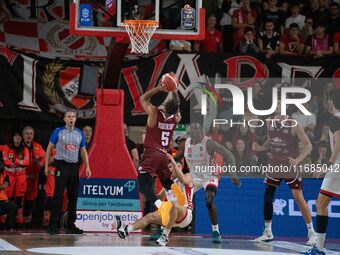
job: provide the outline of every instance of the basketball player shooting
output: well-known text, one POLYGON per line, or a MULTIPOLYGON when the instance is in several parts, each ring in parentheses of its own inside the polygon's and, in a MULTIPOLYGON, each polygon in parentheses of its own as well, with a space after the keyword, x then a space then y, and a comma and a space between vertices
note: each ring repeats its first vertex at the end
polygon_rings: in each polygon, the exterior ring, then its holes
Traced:
POLYGON ((163 187, 167 190, 171 190, 171 173, 168 167, 169 159, 167 155, 164 151, 170 152, 171 150, 170 146, 175 128, 181 119, 180 108, 180 101, 176 91, 178 83, 173 73, 163 76, 158 86, 152 89, 141 96, 140 101, 144 110, 148 114, 145 139, 144 144, 144 149, 138 169, 138 177, 140 192, 148 198, 154 204, 158 199, 153 189, 153 177, 158 176, 163 187), (160 92, 171 93, 171 98, 169 95, 163 104, 163 107, 156 108, 150 101, 152 97, 160 92), (172 78, 167 77, 172 74, 172 78))

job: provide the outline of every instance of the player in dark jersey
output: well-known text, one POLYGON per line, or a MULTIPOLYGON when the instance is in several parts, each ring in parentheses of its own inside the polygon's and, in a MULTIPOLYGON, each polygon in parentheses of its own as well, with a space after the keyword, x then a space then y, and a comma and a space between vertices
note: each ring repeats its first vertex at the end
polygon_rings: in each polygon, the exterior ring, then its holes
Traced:
POLYGON ((150 200, 152 204, 158 199, 153 188, 153 177, 158 176, 164 188, 170 190, 172 182, 170 178, 171 174, 168 167, 169 159, 164 151, 170 152, 170 142, 172 141, 173 133, 177 124, 181 120, 181 115, 179 109, 180 101, 176 92, 171 92, 171 98, 165 100, 164 104, 164 109, 157 108, 150 101, 153 96, 160 92, 168 92, 163 84, 159 84, 158 86, 145 93, 140 100, 144 110, 148 114, 145 139, 144 144, 144 149, 138 169, 139 174, 138 175, 139 186, 140 192, 150 200))
POLYGON ((324 178, 316 204, 317 209, 316 216, 316 234, 315 247, 303 254, 310 255, 325 255, 325 243, 326 233, 328 222, 328 206, 333 197, 337 197, 340 198, 340 175, 339 171, 340 163, 340 89, 334 89, 330 94, 333 107, 333 115, 330 119, 329 123, 330 127, 330 139, 332 154, 327 165, 329 166, 329 170, 324 178))
MULTIPOLYGON (((194 186, 193 181, 188 170, 183 169, 181 161, 175 163, 175 161, 170 154, 166 154, 170 162, 168 165, 169 172, 171 173, 171 178, 177 188, 172 187, 172 189, 177 190, 174 194, 176 198, 175 202, 172 197, 169 197, 167 192, 163 189, 158 196, 162 197, 166 197, 168 201, 173 201, 173 205, 170 213, 171 217, 162 234, 156 242, 160 245, 165 246, 169 240, 169 235, 172 227, 186 228, 192 221, 193 197, 194 186)), ((160 210, 147 214, 147 215, 129 225, 124 225, 120 217, 116 215, 117 228, 118 236, 124 240, 131 232, 142 229, 152 223, 159 225, 163 225, 163 223, 160 210)))
MULTIPOLYGON (((276 167, 287 166, 285 167, 297 166, 308 156, 312 149, 312 146, 302 127, 299 123, 295 126, 289 122, 293 122, 289 116, 281 115, 280 110, 281 103, 279 102, 276 110, 274 119, 279 120, 268 125, 267 141, 261 146, 254 142, 253 151, 270 151, 269 163, 269 167, 276 167), (301 152, 299 152, 299 142, 303 143, 303 148, 301 152), (282 125, 282 121, 286 121, 284 126, 282 125), (284 127, 286 126, 293 126, 291 127, 284 127)), ((289 186, 294 199, 300 210, 306 223, 308 231, 308 239, 307 244, 312 246, 314 238, 314 232, 310 210, 305 201, 302 191, 302 180, 299 176, 298 171, 285 172, 283 171, 280 173, 271 174, 267 173, 265 193, 264 196, 264 212, 265 228, 262 235, 254 240, 257 242, 265 242, 272 241, 274 238, 271 228, 273 212, 273 203, 276 189, 277 189, 283 179, 289 186)), ((294 167, 290 168, 294 170, 294 167)))

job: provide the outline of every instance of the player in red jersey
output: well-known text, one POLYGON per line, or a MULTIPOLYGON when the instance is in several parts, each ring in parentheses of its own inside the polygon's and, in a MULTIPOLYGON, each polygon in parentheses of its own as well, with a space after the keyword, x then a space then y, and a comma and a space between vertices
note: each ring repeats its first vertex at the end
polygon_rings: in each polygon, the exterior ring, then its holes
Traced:
POLYGON ((307 205, 302 192, 302 180, 298 171, 294 171, 295 168, 290 166, 297 166, 308 156, 312 149, 312 146, 302 127, 298 122, 295 127, 292 119, 286 115, 280 115, 280 109, 281 103, 279 102, 276 110, 274 119, 279 121, 269 124, 267 138, 266 142, 261 146, 254 142, 253 151, 269 151, 270 155, 268 162, 270 167, 287 167, 294 170, 288 173, 284 171, 281 172, 267 173, 267 177, 265 181, 266 185, 264 197, 264 212, 265 228, 262 235, 254 240, 257 242, 265 242, 272 241, 274 238, 271 228, 273 212, 273 206, 275 191, 283 179, 289 185, 294 199, 300 210, 306 223, 308 231, 308 238, 307 245, 312 245, 314 240, 314 232, 310 209, 307 205), (303 148, 301 152, 299 152, 299 142, 303 143, 303 148))
POLYGON ((172 139, 174 131, 178 122, 180 121, 181 117, 179 109, 180 102, 177 93, 172 92, 172 97, 164 102, 164 110, 156 107, 150 101, 152 97, 160 92, 168 92, 163 84, 161 84, 145 93, 140 100, 144 110, 148 114, 145 139, 144 144, 144 149, 138 169, 138 177, 140 192, 148 198, 153 203, 158 199, 153 189, 153 177, 158 176, 162 184, 165 189, 170 189, 171 183, 172 183, 170 179, 171 174, 168 167, 169 160, 166 154, 162 150, 170 152, 170 143, 172 139))

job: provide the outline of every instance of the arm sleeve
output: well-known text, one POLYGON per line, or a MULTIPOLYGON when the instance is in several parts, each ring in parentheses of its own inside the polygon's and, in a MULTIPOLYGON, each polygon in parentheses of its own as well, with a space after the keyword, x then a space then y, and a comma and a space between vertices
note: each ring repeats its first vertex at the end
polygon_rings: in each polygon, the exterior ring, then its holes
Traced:
POLYGON ((82 138, 81 139, 80 148, 86 148, 86 144, 84 136, 84 134, 81 130, 80 133, 81 131, 81 136, 82 138))
POLYGON ((58 139, 59 129, 55 129, 52 134, 49 141, 50 142, 55 145, 57 143, 58 139))

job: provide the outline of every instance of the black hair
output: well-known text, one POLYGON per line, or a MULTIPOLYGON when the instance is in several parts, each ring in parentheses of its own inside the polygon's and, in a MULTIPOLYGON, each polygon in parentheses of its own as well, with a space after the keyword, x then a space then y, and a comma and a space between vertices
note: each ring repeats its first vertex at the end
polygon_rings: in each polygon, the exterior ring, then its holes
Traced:
POLYGON ((177 93, 172 92, 172 99, 168 100, 165 104, 165 110, 167 114, 171 115, 175 114, 179 111, 180 105, 180 100, 177 94, 177 93))
POLYGON ((245 34, 251 31, 253 34, 254 32, 252 28, 247 26, 244 30, 244 34, 245 34))
POLYGON ((296 23, 292 23, 291 25, 290 23, 289 29, 294 28, 298 28, 299 30, 299 25, 296 23))
POLYGON ((265 23, 273 23, 274 27, 275 25, 275 23, 273 19, 267 19, 266 18, 265 23))

